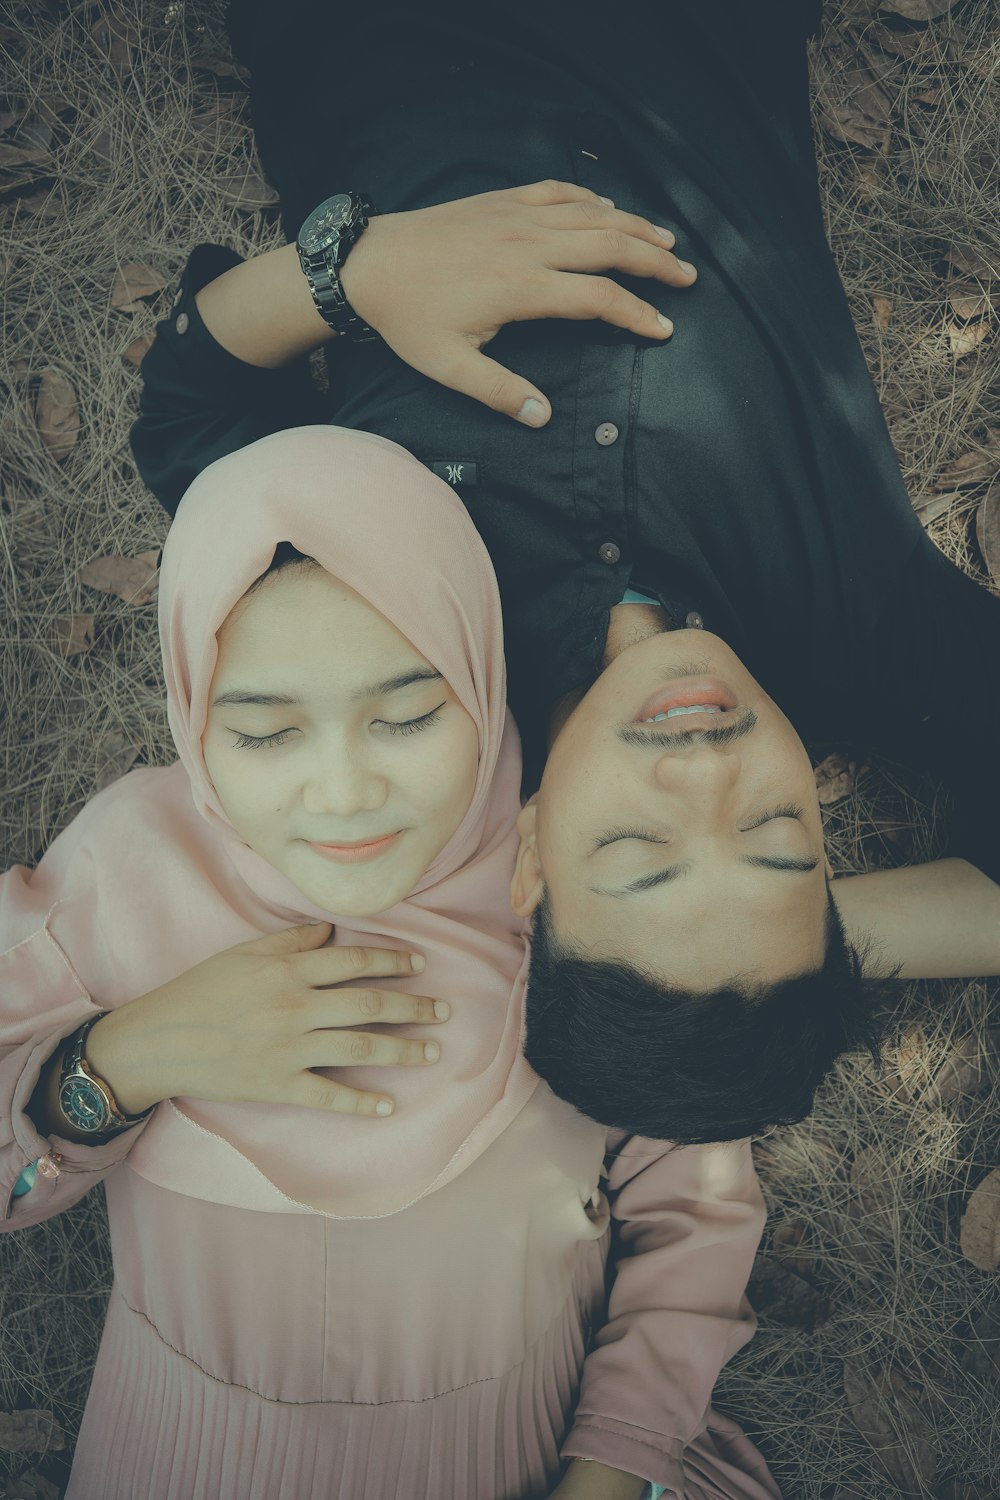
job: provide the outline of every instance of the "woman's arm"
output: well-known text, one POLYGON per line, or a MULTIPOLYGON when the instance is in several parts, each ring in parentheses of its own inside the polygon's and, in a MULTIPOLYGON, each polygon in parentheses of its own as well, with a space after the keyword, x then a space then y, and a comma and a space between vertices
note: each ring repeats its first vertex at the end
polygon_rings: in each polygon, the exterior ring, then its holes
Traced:
POLYGON ((585 1363, 574 1423, 562 1450, 564 1458, 594 1459, 627 1476, 640 1476, 684 1495, 683 1450, 703 1426, 720 1368, 751 1337, 755 1323, 744 1293, 766 1216, 748 1142, 678 1148, 615 1131, 609 1135, 607 1197, 618 1232, 618 1251, 606 1322, 597 1332, 585 1363))
POLYGON ((950 858, 902 869, 834 879, 830 887, 850 941, 861 948, 871 943, 870 963, 873 969, 900 967, 901 978, 949 978, 1000 975, 1000 886, 966 860, 950 858))

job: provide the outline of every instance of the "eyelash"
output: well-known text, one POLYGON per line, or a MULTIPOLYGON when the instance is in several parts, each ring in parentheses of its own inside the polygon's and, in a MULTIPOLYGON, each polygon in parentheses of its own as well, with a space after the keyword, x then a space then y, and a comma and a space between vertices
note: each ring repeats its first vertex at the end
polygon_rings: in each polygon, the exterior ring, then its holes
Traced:
MULTIPOLYGON (((623 827, 609 830, 595 841, 595 848, 600 848, 617 840, 632 839, 666 845, 669 841, 649 834, 647 830, 633 827, 623 827)), ((793 804, 787 804, 770 811, 742 831, 751 831, 769 821, 787 817, 800 820, 804 808, 793 804)))
MULTIPOLYGON (((413 734, 434 724, 440 717, 443 704, 423 716, 409 721, 373 721, 383 725, 393 736, 413 734)), ((260 737, 251 736, 232 730, 237 736, 235 748, 245 748, 254 749, 280 745, 295 731, 283 730, 272 735, 260 737)))

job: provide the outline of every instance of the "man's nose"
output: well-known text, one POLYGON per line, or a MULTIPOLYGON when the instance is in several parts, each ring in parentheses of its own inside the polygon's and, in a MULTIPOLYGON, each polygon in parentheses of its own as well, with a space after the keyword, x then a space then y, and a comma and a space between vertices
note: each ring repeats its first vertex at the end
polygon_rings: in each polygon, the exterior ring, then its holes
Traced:
POLYGON ((714 807, 721 804, 739 781, 741 762, 738 748, 734 746, 713 746, 695 741, 682 747, 672 748, 656 758, 653 768, 654 779, 663 790, 683 795, 687 798, 714 807))
POLYGON ((317 762, 303 787, 303 805, 309 814, 331 814, 346 818, 362 812, 375 811, 384 804, 388 791, 387 780, 361 761, 351 757, 330 757, 317 762))

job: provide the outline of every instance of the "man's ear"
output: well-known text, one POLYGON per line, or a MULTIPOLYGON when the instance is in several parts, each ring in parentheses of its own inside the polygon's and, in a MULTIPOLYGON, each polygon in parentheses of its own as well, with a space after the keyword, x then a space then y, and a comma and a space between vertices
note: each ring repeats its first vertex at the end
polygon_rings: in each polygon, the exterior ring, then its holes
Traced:
POLYGON ((522 809, 517 820, 520 844, 510 888, 511 905, 515 914, 522 917, 532 916, 544 895, 544 883, 541 866, 537 853, 536 832, 537 811, 536 800, 532 798, 522 809))

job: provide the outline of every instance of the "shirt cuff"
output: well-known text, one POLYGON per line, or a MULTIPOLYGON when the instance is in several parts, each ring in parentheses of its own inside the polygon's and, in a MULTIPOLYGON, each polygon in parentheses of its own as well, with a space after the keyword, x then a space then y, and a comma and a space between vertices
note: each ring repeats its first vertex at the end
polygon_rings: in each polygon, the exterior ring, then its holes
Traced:
POLYGON ((670 1438, 609 1418, 583 1417, 577 1419, 561 1449, 562 1459, 585 1459, 594 1460, 664 1487, 668 1493, 684 1496, 683 1441, 670 1438))

